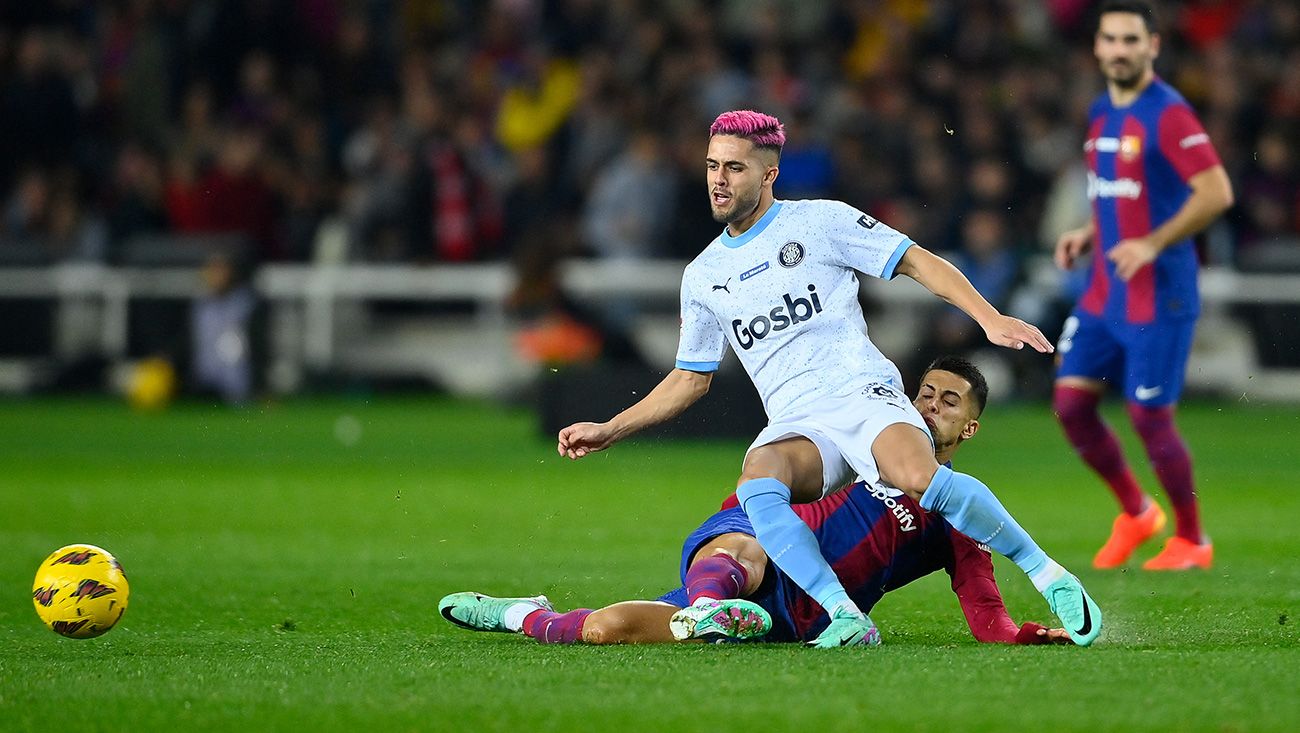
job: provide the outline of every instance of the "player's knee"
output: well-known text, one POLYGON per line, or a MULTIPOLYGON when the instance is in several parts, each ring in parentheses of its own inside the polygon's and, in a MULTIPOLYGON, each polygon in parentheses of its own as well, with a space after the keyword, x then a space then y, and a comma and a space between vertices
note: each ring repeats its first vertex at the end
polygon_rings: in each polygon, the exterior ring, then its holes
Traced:
POLYGON ((908 466, 891 474, 890 481, 895 487, 913 498, 919 499, 929 486, 937 469, 937 465, 924 465, 908 466))
POLYGON ((1059 386, 1054 389, 1052 402, 1053 410, 1060 422, 1067 427, 1093 419, 1097 408, 1097 399, 1094 394, 1077 388, 1059 386))
POLYGON ((774 478, 787 484, 789 480, 790 468, 784 454, 778 449, 769 445, 759 447, 750 451, 745 458, 740 479, 741 484, 755 479, 768 478, 774 478))
POLYGON ((589 615, 583 624, 582 633, 583 642, 594 645, 623 643, 627 640, 628 625, 625 618, 615 611, 599 610, 589 615))
POLYGON ((1160 431, 1172 428, 1173 424, 1173 413, 1172 408, 1166 406, 1152 407, 1146 406, 1133 402, 1129 402, 1126 407, 1132 424, 1137 432, 1142 435, 1153 434, 1160 431))

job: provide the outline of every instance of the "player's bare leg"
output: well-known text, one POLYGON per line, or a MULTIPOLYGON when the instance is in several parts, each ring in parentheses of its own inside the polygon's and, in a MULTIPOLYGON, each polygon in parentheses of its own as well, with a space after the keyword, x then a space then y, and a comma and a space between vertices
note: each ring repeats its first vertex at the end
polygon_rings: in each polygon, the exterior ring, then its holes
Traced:
POLYGON ((937 464, 929 438, 918 427, 898 422, 883 430, 871 448, 882 480, 918 500, 923 509, 939 513, 957 530, 1009 558, 1026 573, 1060 619, 1076 644, 1086 647, 1096 639, 1101 630, 1101 612, 1075 577, 1046 555, 985 485, 973 477, 937 464))
POLYGON ((608 606, 593 612, 587 617, 581 631, 582 643, 601 645, 618 644, 666 643, 676 641, 669 630, 669 620, 679 609, 674 605, 657 601, 625 601, 608 606))

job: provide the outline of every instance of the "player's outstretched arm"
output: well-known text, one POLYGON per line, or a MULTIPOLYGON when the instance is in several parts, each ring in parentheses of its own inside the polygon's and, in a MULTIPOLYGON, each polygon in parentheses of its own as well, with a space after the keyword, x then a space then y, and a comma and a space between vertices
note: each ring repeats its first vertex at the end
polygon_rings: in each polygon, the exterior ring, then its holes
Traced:
POLYGON ((569 426, 559 431, 557 447, 559 455, 573 459, 577 459, 606 448, 618 441, 644 429, 674 418, 707 393, 714 374, 674 369, 644 398, 605 423, 581 422, 569 426))
POLYGON ((983 328, 989 341, 997 345, 1020 350, 1026 344, 1042 353, 1050 353, 1055 349, 1038 328, 1019 319, 1003 315, 978 292, 960 270, 946 260, 915 244, 907 249, 895 271, 911 277, 939 297, 963 310, 983 328))
POLYGON ((958 599, 973 636, 982 643, 1035 644, 1073 644, 1065 629, 1049 628, 1029 621, 1017 627, 1008 612, 995 579, 991 555, 973 540, 955 530, 950 530, 949 535, 952 546, 952 558, 946 569, 951 577, 951 586, 958 599))

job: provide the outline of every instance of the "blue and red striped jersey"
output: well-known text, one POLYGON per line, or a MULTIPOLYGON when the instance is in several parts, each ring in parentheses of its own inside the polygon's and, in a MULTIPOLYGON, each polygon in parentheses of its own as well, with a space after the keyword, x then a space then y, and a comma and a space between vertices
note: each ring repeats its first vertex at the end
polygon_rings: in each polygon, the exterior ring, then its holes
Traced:
MULTIPOLYGON (((792 505, 794 512, 812 529, 821 551, 854 602, 866 613, 887 593, 938 570, 946 570, 972 633, 980 642, 1039 643, 1034 634, 1041 626, 1030 622, 1018 627, 1009 616, 994 577, 994 566, 988 549, 952 528, 942 517, 922 509, 913 499, 858 482, 817 502, 792 505)), ((776 579, 770 611, 790 625, 797 639, 812 640, 830 623, 826 611, 774 565, 768 570, 776 579)), ((723 502, 722 509, 738 507, 734 493, 723 502)))
POLYGON ((1157 77, 1129 107, 1115 108, 1106 92, 1093 103, 1089 115, 1089 128, 1084 148, 1088 170, 1088 192, 1097 229, 1097 240, 1087 284, 1079 305, 1086 312, 1120 323, 1148 323, 1160 319, 1196 318, 1200 306, 1197 285, 1197 256, 1190 238, 1167 247, 1153 263, 1141 269, 1127 283, 1116 276, 1114 265, 1104 255, 1123 239, 1146 235, 1172 217, 1183 205, 1192 191, 1188 182, 1193 176, 1220 163, 1217 153, 1191 107, 1174 88, 1157 77))

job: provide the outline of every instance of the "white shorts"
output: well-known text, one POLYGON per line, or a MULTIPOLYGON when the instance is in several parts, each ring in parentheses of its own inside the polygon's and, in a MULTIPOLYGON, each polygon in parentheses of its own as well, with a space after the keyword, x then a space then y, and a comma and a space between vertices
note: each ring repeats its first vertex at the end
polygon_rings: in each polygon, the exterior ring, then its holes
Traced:
POLYGON ((928 428, 917 410, 901 391, 887 382, 881 381, 869 384, 860 390, 841 397, 819 399, 814 406, 817 411, 799 415, 786 416, 770 424, 760 432, 747 451, 791 437, 801 436, 811 440, 820 452, 823 466, 823 497, 833 494, 857 478, 873 485, 882 485, 872 449, 875 439, 890 425, 904 423, 917 427, 934 443, 928 428))

